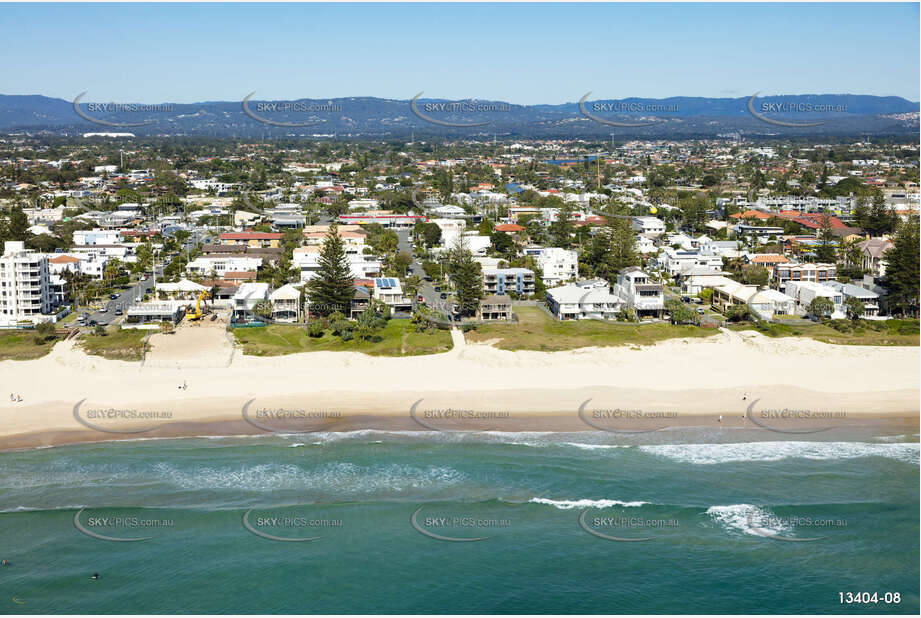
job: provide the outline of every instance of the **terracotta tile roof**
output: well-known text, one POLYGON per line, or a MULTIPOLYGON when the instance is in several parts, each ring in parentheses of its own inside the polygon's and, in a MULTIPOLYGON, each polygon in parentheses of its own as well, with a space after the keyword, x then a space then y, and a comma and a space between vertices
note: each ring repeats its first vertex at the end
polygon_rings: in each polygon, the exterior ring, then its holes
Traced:
POLYGON ((752 210, 747 210, 747 211, 730 215, 731 218, 738 219, 749 219, 753 218, 760 219, 769 219, 770 215, 766 213, 760 211, 752 210))
POLYGON ((71 256, 63 255, 58 257, 49 258, 49 263, 56 264, 78 263, 80 259, 71 256))
POLYGON ((279 240, 283 237, 282 233, 249 232, 248 232, 233 233, 224 233, 220 234, 220 240, 279 240))
POLYGON ((227 271, 224 275, 224 279, 229 281, 232 280, 255 280, 257 275, 256 271, 227 271))
POLYGON ((763 264, 784 263, 789 262, 788 258, 782 255, 776 254, 760 254, 754 256, 751 261, 753 263, 763 264))

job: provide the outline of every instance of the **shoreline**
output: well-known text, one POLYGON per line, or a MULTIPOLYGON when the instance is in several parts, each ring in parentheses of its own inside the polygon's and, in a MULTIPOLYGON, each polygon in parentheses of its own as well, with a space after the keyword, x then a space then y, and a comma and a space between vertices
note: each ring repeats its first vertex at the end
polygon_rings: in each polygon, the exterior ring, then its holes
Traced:
MULTIPOLYGON (((427 434, 434 437, 440 432, 419 426, 407 417, 366 415, 335 427, 280 429, 274 432, 261 431, 242 420, 221 420, 173 423, 144 433, 119 436, 86 429, 48 430, 0 436, 0 453, 17 451, 114 442, 128 442, 185 439, 221 439, 284 436, 309 436, 313 434, 371 431, 427 434)), ((470 433, 504 433, 510 435, 526 433, 564 434, 577 433, 598 434, 604 431, 587 426, 576 417, 557 415, 536 415, 517 418, 518 423, 498 429, 485 429, 481 426, 460 424, 445 428, 443 432, 470 433)), ((640 434, 645 435, 685 428, 702 428, 730 430, 758 429, 749 419, 739 415, 718 420, 720 414, 694 415, 679 415, 664 426, 647 423, 644 430, 635 425, 620 432, 612 428, 609 435, 627 438, 640 434)), ((886 435, 918 434, 919 430, 918 417, 910 414, 862 414, 827 429, 873 430, 886 435)), ((777 423, 777 429, 790 428, 791 433, 762 431, 767 441, 812 440, 823 435, 824 424, 815 421, 808 423, 787 424, 777 423)))
POLYGON ((229 345, 205 348, 198 339, 184 358, 171 348, 168 360, 153 355, 143 365, 85 355, 70 342, 59 342, 47 356, 34 361, 0 361, 1 389, 23 394, 23 402, 11 402, 0 392, 0 450, 142 438, 293 433, 371 429, 407 431, 648 431, 671 426, 735 426, 746 417, 778 429, 778 440, 828 426, 867 424, 904 427, 917 433, 921 387, 919 348, 835 346, 805 339, 773 340, 754 332, 722 332, 711 338, 670 340, 643 347, 587 348, 563 352, 508 352, 483 344, 468 344, 438 355, 388 358, 349 352, 315 352, 268 358, 235 355, 229 345), (249 404, 249 421, 243 417, 243 407, 249 404))

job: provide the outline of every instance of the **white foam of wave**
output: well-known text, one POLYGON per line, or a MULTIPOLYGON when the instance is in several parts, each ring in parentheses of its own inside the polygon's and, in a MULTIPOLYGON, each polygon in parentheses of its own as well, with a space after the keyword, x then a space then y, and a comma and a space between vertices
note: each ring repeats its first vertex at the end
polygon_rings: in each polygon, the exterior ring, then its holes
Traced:
POLYGON ((769 442, 735 443, 727 444, 697 444, 647 445, 638 447, 644 452, 681 462, 702 465, 741 462, 778 461, 790 458, 802 458, 816 460, 837 460, 876 456, 889 458, 916 464, 919 462, 919 443, 887 443, 881 444, 857 442, 825 442, 773 441, 769 442))
POLYGON ((47 507, 34 507, 21 505, 13 508, 0 508, 0 513, 30 512, 33 511, 45 511, 68 510, 76 510, 87 507, 84 505, 67 505, 47 507))
POLYGON ((918 434, 914 434, 910 435, 906 434, 898 434, 900 435, 879 436, 875 436, 874 439, 883 442, 899 443, 900 442, 908 442, 910 438, 914 438, 914 442, 918 440, 918 434))
POLYGON ((792 532, 792 528, 779 519, 768 510, 749 504, 736 504, 734 505, 718 505, 709 507, 705 513, 729 532, 738 532, 758 536, 764 536, 768 534, 779 535, 792 532))
POLYGON ((566 510, 577 508, 606 508, 614 506, 631 507, 637 507, 650 503, 643 501, 623 501, 611 499, 603 499, 595 500, 589 499, 567 500, 554 500, 545 498, 535 497, 528 501, 532 503, 542 504, 552 506, 559 509, 566 510))
POLYGON ((612 449, 625 448, 630 448, 630 445, 621 445, 599 444, 580 443, 572 442, 567 442, 562 444, 564 445, 586 450, 612 449))
POLYGON ((440 466, 424 467, 397 464, 364 466, 342 462, 307 468, 292 464, 266 464, 186 469, 165 463, 158 463, 153 467, 157 477, 172 485, 189 490, 229 489, 262 492, 293 490, 305 490, 355 495, 386 491, 399 492, 423 488, 453 486, 464 482, 466 476, 454 468, 440 466))

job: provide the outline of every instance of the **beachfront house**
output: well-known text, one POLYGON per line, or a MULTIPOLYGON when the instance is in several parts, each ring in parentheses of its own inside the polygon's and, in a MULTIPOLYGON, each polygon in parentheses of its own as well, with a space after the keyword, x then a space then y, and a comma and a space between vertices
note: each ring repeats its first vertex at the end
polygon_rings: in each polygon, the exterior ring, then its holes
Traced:
POLYGON ((259 302, 269 299, 269 287, 268 283, 259 282, 242 284, 232 298, 233 318, 236 321, 246 321, 252 318, 254 309, 259 302))
POLYGON ((272 319, 277 322, 299 322, 302 317, 301 290, 291 284, 286 284, 272 292, 269 296, 269 300, 272 305, 272 319))
POLYGON ((662 284, 652 282, 648 274, 638 267, 634 266, 619 271, 617 283, 612 288, 612 294, 618 296, 628 307, 632 308, 638 318, 661 318, 664 311, 664 288, 662 284))
POLYGON ((546 290, 545 297, 549 311, 559 320, 599 319, 615 319, 625 304, 624 299, 612 293, 608 282, 602 279, 593 279, 546 290))
POLYGON ((512 319, 513 315, 511 302, 508 297, 502 296, 492 295, 484 298, 479 302, 476 314, 477 319, 484 321, 508 321, 512 319))
POLYGON ((885 253, 894 246, 885 238, 870 238, 857 244, 861 252, 862 268, 868 271, 876 277, 885 277, 886 267, 885 253))
POLYGON ((404 296, 400 280, 396 278, 385 277, 381 278, 375 278, 372 294, 374 299, 389 306, 394 311, 409 311, 411 308, 411 300, 404 296))
POLYGON ((785 282, 784 292, 796 300, 796 310, 799 315, 809 315, 808 308, 813 299, 820 297, 828 298, 834 304, 834 310, 830 317, 837 319, 846 318, 843 308, 843 293, 829 286, 811 281, 790 281, 785 282))
POLYGON ((870 290, 860 286, 849 283, 844 283, 837 281, 831 281, 824 284, 830 288, 836 290, 842 294, 843 298, 842 302, 850 298, 855 298, 863 304, 864 312, 863 317, 878 317, 880 309, 879 302, 880 295, 870 290))

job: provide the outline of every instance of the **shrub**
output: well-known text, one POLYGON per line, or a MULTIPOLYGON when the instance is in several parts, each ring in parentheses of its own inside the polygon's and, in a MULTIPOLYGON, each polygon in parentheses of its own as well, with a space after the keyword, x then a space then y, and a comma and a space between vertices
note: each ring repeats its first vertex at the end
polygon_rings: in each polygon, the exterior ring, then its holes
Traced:
POLYGON ((350 331, 352 327, 351 323, 347 319, 342 318, 337 320, 330 320, 330 326, 332 330, 334 335, 339 335, 346 331, 350 331))
POLYGON ((308 336, 314 338, 318 338, 323 336, 324 330, 322 322, 318 321, 313 321, 308 324, 308 336))
POLYGON ((734 322, 738 322, 748 320, 751 318, 751 309, 746 305, 733 305, 727 310, 726 315, 729 321, 734 322))
POLYGON ((35 326, 36 336, 40 338, 44 341, 52 337, 54 332, 54 326, 49 322, 41 322, 35 326))

